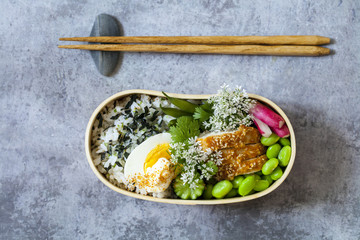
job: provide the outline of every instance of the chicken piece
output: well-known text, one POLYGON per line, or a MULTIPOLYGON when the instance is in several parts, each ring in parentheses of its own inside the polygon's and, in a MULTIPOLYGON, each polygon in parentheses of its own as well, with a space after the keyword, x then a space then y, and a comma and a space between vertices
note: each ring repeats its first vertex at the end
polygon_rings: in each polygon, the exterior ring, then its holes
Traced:
POLYGON ((197 139, 200 143, 203 149, 211 149, 212 151, 216 151, 220 149, 233 148, 242 148, 247 144, 251 144, 259 142, 261 136, 259 132, 256 128, 251 127, 247 127, 242 124, 237 131, 233 132, 220 133, 212 135, 202 137, 197 139))
POLYGON ((247 174, 259 171, 263 168, 262 167, 267 160, 268 159, 264 153, 263 155, 253 158, 246 160, 240 162, 235 160, 226 162, 224 164, 224 162, 219 166, 219 170, 217 174, 216 173, 216 178, 218 181, 226 179, 227 180, 233 180, 235 176, 241 175, 243 174, 247 174))
POLYGON ((245 160, 254 158, 261 155, 265 154, 266 150, 264 146, 260 143, 255 143, 257 144, 252 144, 246 145, 242 148, 231 148, 219 150, 222 154, 223 160, 223 164, 229 164, 235 161, 240 162, 244 161, 245 160))
POLYGON ((197 139, 204 150, 209 149, 213 151, 221 151, 223 159, 216 177, 218 181, 226 179, 231 181, 236 175, 247 174, 259 171, 267 159, 265 154, 266 150, 264 146, 260 142, 260 132, 255 128, 241 125, 237 131, 207 135, 197 139))

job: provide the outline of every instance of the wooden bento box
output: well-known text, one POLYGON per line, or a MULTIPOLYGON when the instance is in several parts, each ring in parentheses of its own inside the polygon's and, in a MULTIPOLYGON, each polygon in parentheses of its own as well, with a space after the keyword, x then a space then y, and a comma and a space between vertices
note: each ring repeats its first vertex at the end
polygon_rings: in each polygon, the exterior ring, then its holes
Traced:
MULTIPOLYGON (((99 112, 101 112, 104 107, 115 100, 124 98, 129 95, 138 94, 145 94, 151 96, 156 96, 163 97, 163 94, 158 91, 134 89, 136 90, 128 90, 117 93, 103 101, 95 110, 91 116, 86 129, 85 140, 86 157, 91 168, 95 174, 106 186, 115 191, 124 195, 140 199, 156 202, 187 205, 212 205, 223 204, 238 203, 259 198, 270 193, 280 186, 285 180, 289 174, 295 161, 296 149, 295 134, 292 126, 288 118, 281 108, 277 106, 274 102, 264 97, 253 94, 248 94, 249 98, 256 100, 268 106, 282 117, 285 121, 290 132, 291 152, 290 160, 281 178, 274 182, 270 187, 263 191, 255 193, 250 195, 231 198, 205 200, 201 199, 193 200, 171 199, 165 198, 158 198, 143 195, 123 189, 113 184, 101 173, 99 171, 95 165, 93 159, 91 152, 91 142, 93 125, 99 112)), ((190 100, 202 100, 210 97, 213 95, 200 95, 178 94, 168 94, 173 97, 190 100)))

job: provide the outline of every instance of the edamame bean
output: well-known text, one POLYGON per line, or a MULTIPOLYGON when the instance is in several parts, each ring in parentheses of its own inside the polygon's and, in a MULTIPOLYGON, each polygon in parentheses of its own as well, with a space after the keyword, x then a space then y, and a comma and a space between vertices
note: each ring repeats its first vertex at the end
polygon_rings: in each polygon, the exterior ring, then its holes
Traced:
POLYGON ((274 158, 270 159, 264 164, 262 168, 262 172, 264 175, 268 175, 272 173, 274 169, 278 166, 278 159, 274 158))
POLYGON ((268 148, 266 152, 266 157, 267 155, 268 159, 275 158, 277 158, 279 153, 281 149, 281 145, 279 144, 275 144, 273 145, 272 145, 268 148))
POLYGON ((269 185, 271 185, 273 181, 270 175, 263 175, 262 178, 262 180, 264 180, 268 181, 269 185))
POLYGON ((279 136, 278 136, 274 133, 273 133, 268 137, 266 137, 262 136, 261 139, 261 143, 265 146, 270 146, 276 143, 280 138, 279 136))
POLYGON ((267 180, 260 180, 256 181, 256 183, 254 189, 256 191, 262 191, 268 188, 270 184, 269 183, 267 180))
POLYGON ((278 180, 283 174, 283 173, 282 169, 278 166, 271 174, 271 176, 270 174, 272 180, 278 180))
POLYGON ((286 146, 290 146, 291 144, 290 140, 287 138, 282 138, 278 141, 280 141, 281 145, 286 146))
POLYGON ((212 198, 212 194, 213 186, 212 184, 207 184, 209 185, 206 185, 203 195, 204 199, 210 199, 212 198))
POLYGON ((255 176, 255 180, 261 180, 261 177, 260 176, 256 174, 255 176))
POLYGON ((224 197, 227 198, 231 198, 237 196, 238 192, 239 191, 235 188, 234 188, 224 197))
POLYGON ((212 191, 212 195, 216 198, 221 199, 219 198, 223 198, 231 191, 233 187, 232 183, 228 180, 223 180, 215 184, 212 191))
POLYGON ((278 156, 279 164, 279 165, 283 167, 287 166, 290 160, 291 154, 291 147, 289 146, 284 146, 280 151, 278 156))
POLYGON ((243 196, 247 195, 252 191, 254 187, 256 182, 255 175, 249 175, 251 176, 247 176, 242 182, 239 187, 238 192, 241 196, 243 196))
POLYGON ((238 176, 237 176, 232 180, 233 188, 239 188, 239 187, 241 183, 244 179, 244 177, 240 175, 238 176))
POLYGON ((251 190, 249 194, 246 195, 250 195, 257 192, 253 189, 254 190, 251 190))

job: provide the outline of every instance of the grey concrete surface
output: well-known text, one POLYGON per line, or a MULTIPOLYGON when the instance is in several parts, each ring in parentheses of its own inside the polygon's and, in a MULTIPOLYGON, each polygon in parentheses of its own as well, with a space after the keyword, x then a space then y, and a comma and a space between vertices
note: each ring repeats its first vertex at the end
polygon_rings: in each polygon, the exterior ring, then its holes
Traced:
POLYGON ((123 1, 69 0, 59 1, 1 0, 0 5, 0 184, 0 239, 309 239, 360 239, 360 133, 360 111, 359 104, 360 82, 360 0, 316 1, 291 0, 287 1, 245 1, 235 0, 205 1, 123 1), (250 92, 270 98, 287 113, 294 126, 298 146, 295 164, 288 178, 276 191, 260 199, 240 204, 217 206, 182 206, 152 203, 123 196, 109 189, 98 180, 89 167, 84 153, 84 137, 86 124, 93 110, 107 97, 122 90, 139 88, 191 94, 214 93, 222 83, 242 86, 250 92), (121 22, 125 35, 265 35, 317 34, 332 37, 335 43, 329 46, 336 54, 322 58, 167 54, 125 53, 120 70, 113 77, 104 77, 98 73, 89 53, 85 51, 57 49, 59 36, 88 36, 96 15, 101 13, 111 14, 121 22))

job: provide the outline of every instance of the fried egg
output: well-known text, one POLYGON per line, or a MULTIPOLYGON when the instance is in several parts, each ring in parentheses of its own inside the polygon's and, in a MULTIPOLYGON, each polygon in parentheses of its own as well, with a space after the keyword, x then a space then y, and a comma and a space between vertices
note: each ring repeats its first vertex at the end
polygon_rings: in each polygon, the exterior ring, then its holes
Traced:
POLYGON ((170 159, 170 153, 169 151, 171 139, 171 135, 168 133, 161 133, 149 138, 134 149, 130 154, 125 164, 124 173, 127 180, 135 185, 139 189, 149 192, 157 193, 165 191, 169 186, 175 175, 170 159))

